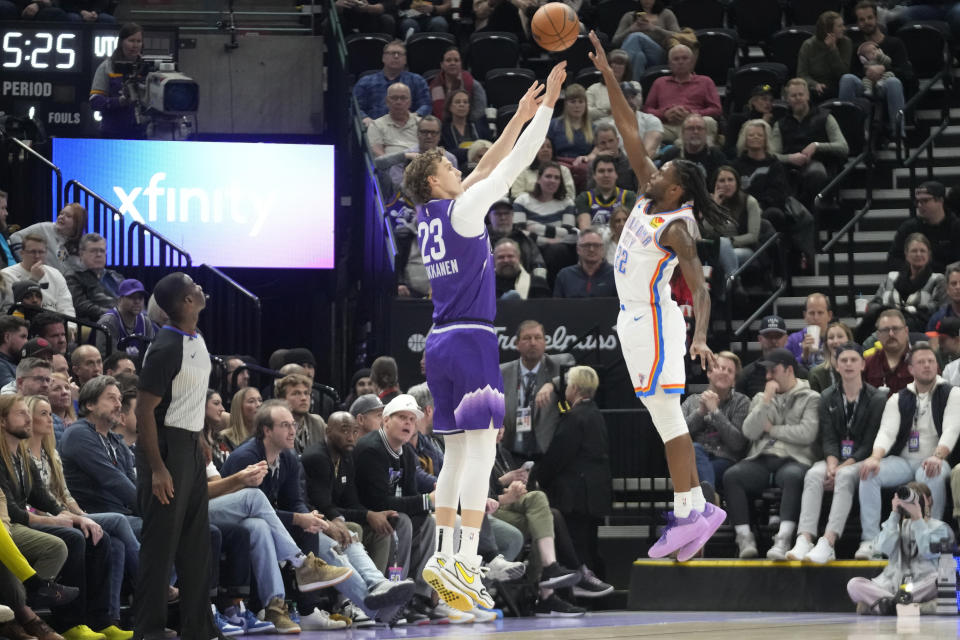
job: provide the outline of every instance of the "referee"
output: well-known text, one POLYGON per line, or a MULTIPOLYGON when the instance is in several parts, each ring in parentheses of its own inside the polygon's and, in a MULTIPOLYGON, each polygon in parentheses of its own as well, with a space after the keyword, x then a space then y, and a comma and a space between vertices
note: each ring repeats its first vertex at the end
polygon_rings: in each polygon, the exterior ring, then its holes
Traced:
POLYGON ((207 303, 202 288, 184 273, 176 272, 163 277, 154 289, 155 300, 170 317, 147 350, 138 382, 137 418, 139 429, 137 452, 138 499, 143 520, 140 568, 134 602, 134 640, 160 640, 164 638, 167 613, 167 592, 172 566, 175 560, 180 587, 180 637, 184 640, 208 640, 222 637, 214 623, 209 604, 210 553, 208 515, 208 497, 204 458, 200 443, 211 364, 204 340, 197 330, 198 316, 207 303))

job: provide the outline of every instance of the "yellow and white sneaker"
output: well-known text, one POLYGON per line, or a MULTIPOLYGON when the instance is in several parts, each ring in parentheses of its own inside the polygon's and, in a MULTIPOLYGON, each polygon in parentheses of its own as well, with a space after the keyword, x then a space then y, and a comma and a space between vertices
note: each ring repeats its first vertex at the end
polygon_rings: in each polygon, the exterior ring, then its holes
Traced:
POLYGON ((453 608, 460 611, 468 611, 474 607, 471 597, 463 591, 457 588, 455 584, 451 584, 449 578, 450 574, 446 568, 454 565, 454 558, 437 552, 427 562, 422 571, 422 577, 438 594, 442 600, 453 608))
POLYGON ((456 553, 450 561, 442 566, 442 575, 449 587, 458 592, 468 595, 472 601, 470 606, 460 611, 469 611, 476 605, 488 609, 493 609, 495 604, 485 587, 482 579, 486 571, 482 568, 480 556, 468 557, 456 553))
POLYGON ((443 602, 439 602, 434 608, 433 611, 436 615, 441 616, 451 624, 465 624, 475 622, 475 616, 471 613, 457 610, 443 602))

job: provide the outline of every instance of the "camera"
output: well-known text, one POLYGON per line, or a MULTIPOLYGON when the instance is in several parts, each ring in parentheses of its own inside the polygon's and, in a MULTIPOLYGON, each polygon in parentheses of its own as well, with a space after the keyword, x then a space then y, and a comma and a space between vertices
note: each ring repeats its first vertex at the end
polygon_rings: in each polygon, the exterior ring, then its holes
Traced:
POLYGON ((901 486, 896 489, 895 493, 901 503, 910 504, 918 503, 919 499, 919 496, 915 490, 907 486, 901 486))
POLYGON ((195 126, 195 118, 199 103, 199 85, 193 79, 177 71, 175 62, 172 58, 160 57, 139 58, 132 62, 115 62, 115 70, 123 74, 123 97, 134 106, 137 123, 144 125, 148 138, 165 139, 184 139, 190 136, 195 126))

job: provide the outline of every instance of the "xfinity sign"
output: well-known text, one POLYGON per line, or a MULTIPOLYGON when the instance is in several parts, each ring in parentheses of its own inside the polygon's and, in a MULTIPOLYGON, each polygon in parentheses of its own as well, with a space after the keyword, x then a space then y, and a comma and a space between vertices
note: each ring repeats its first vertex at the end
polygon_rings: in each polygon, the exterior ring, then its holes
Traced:
POLYGON ((77 180, 115 206, 128 220, 143 223, 189 252, 194 262, 226 267, 295 268, 332 268, 334 263, 334 169, 333 146, 169 141, 143 141, 54 138, 54 163, 60 167, 65 178, 77 180))

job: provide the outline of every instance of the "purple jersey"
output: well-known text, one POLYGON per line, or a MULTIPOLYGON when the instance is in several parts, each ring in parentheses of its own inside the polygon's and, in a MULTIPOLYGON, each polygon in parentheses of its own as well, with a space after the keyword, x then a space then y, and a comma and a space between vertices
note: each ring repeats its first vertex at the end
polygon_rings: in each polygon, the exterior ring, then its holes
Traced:
POLYGON ((417 219, 418 240, 422 257, 431 285, 434 308, 433 321, 436 326, 456 321, 470 320, 493 323, 496 311, 495 279, 493 259, 487 232, 485 227, 481 235, 474 237, 464 237, 454 230, 450 219, 456 201, 448 199, 433 200, 418 208, 417 219))

